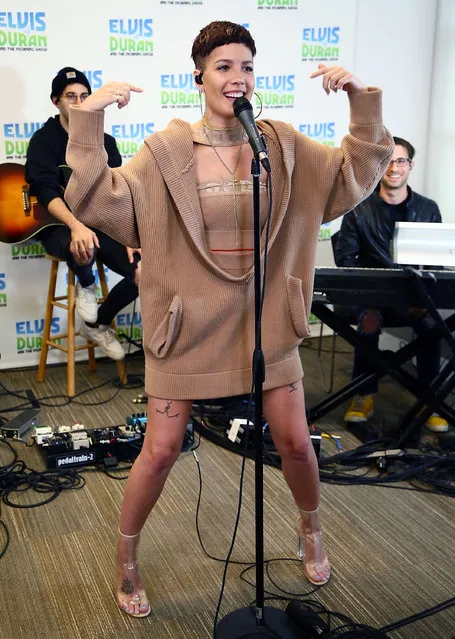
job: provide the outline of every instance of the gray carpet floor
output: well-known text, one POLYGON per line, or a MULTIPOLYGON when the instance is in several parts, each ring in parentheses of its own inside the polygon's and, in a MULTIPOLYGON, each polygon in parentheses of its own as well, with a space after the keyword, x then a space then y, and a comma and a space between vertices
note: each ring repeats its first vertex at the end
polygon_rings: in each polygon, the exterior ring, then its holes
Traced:
MULTIPOLYGON (((86 484, 82 489, 62 491, 54 501, 36 508, 13 508, 2 503, 0 517, 9 529, 10 544, 0 563, 0 639, 31 639, 210 638, 224 565, 204 555, 196 533, 195 517, 199 486, 197 465, 192 453, 181 453, 162 495, 141 536, 140 562, 143 581, 152 602, 152 613, 147 619, 132 619, 118 609, 113 594, 113 551, 124 480, 115 480, 100 472, 83 472, 86 484)), ((326 543, 334 575, 328 584, 310 596, 330 609, 344 613, 357 622, 380 627, 452 597, 455 592, 455 500, 441 495, 373 486, 349 486, 322 484, 322 510, 326 543)), ((224 558, 229 548, 238 504, 241 457, 202 438, 198 453, 203 485, 199 524, 206 551, 217 558, 224 558)), ((290 593, 311 593, 310 585, 303 578, 296 558, 296 511, 280 470, 264 467, 264 546, 266 559, 287 558, 270 564, 270 575, 274 583, 290 593)), ((77 422, 91 428, 124 423, 126 415, 146 407, 132 403, 141 388, 117 390, 110 384, 83 394, 78 403, 58 407, 42 406, 43 423, 55 426, 77 422)), ((237 561, 254 562, 254 466, 247 460, 241 519, 233 558, 237 561)), ((65 367, 49 367, 45 384, 36 384, 36 370, 0 371, 0 381, 16 393, 30 388, 40 397, 65 393, 65 367)), ((393 632, 389 637, 405 639, 452 639, 455 635, 455 607, 393 632)), ((372 421, 380 429, 385 423, 394 424, 413 400, 392 381, 384 381, 372 421)), ((239 578, 243 566, 230 566, 220 615, 247 606, 255 597, 255 588, 239 578)), ((307 405, 313 405, 325 396, 313 340, 300 350, 304 365, 307 405)), ((77 391, 87 390, 115 376, 115 365, 109 361, 97 361, 97 371, 89 376, 83 363, 77 365, 77 391)), ((318 426, 340 437, 345 450, 360 443, 344 427, 342 406, 319 420, 318 426)), ((352 356, 349 347, 339 339, 334 371, 336 388, 348 379, 352 356)), ((39 449, 13 442, 18 458, 37 471, 46 468, 39 449)), ((16 504, 32 504, 44 496, 28 491, 10 496, 16 504)), ((1 395, 0 411, 22 402, 18 397, 1 395)), ((128 373, 143 373, 143 360, 139 357, 128 362, 128 373)), ((0 442, 0 467, 12 461, 9 449, 0 442)), ((331 439, 322 439, 324 455, 337 452, 331 439)), ((327 376, 330 354, 324 352, 323 370, 327 376)), ((277 592, 266 574, 266 591, 277 592)), ((0 548, 5 544, 5 533, 0 528, 0 548)), ((254 569, 245 578, 254 583, 254 569)), ((331 340, 325 340, 324 347, 330 349, 331 340)))

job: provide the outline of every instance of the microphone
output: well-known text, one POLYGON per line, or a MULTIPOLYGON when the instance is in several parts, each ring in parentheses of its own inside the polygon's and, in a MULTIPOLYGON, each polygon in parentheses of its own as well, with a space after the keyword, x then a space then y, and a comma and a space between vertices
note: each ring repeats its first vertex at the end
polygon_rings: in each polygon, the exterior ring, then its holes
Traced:
POLYGON ((247 98, 243 97, 235 98, 233 105, 234 114, 239 120, 246 132, 251 146, 256 157, 258 157, 262 165, 267 172, 270 173, 271 169, 265 145, 259 133, 253 114, 253 109, 251 104, 247 98))

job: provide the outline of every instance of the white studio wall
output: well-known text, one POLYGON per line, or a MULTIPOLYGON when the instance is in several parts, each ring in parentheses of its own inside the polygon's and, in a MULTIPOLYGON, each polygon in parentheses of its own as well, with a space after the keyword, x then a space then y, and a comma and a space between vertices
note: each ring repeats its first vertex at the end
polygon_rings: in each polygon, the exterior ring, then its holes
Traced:
MULTIPOLYGON (((402 0, 398 5, 390 0, 325 0, 321 3, 307 0, 233 0, 228 4, 214 0, 132 0, 127 6, 118 0, 105 4, 79 0, 77 7, 65 8, 56 0, 43 0, 30 11, 30 4, 15 0, 0 10, 0 73, 8 98, 0 103, 0 207, 12 206, 11 215, 21 215, 19 192, 13 205, 5 168, 8 163, 25 164, 27 143, 35 130, 57 112, 49 97, 52 78, 62 66, 74 66, 86 73, 94 90, 109 80, 125 80, 144 88, 144 93, 135 95, 126 110, 108 109, 104 129, 116 138, 124 163, 132 157, 147 135, 165 127, 170 118, 179 117, 193 122, 201 117, 197 88, 192 78, 191 43, 201 28, 211 20, 224 19, 244 24, 255 38, 258 52, 255 66, 257 90, 265 104, 261 117, 285 120, 323 144, 338 145, 348 128, 348 102, 345 94, 326 95, 319 82, 308 77, 320 61, 350 68, 367 83, 384 88, 385 121, 393 133, 409 138, 417 147, 420 161, 413 177, 413 187, 422 191, 430 101, 433 44, 438 0, 402 0), (424 40, 425 55, 421 55, 424 40)), ((33 365, 38 361, 48 279, 49 265, 38 242, 30 241, 15 245, 0 243, 0 369, 33 365)), ((117 318, 118 328, 127 332, 132 321, 134 339, 141 339, 140 309, 126 308, 117 318)), ((330 228, 321 228, 321 265, 331 261, 330 228)), ((66 318, 56 312, 54 323, 55 333, 65 328, 66 318)), ((63 292, 66 284, 63 273, 58 284, 63 292)), ((59 362, 60 354, 54 350, 51 361, 59 362)), ((119 278, 108 272, 110 286, 119 278)))
POLYGON ((455 161, 455 122, 454 117, 455 91, 455 84, 451 80, 455 73, 455 2, 451 0, 441 0, 438 4, 437 20, 435 36, 434 59, 431 88, 432 97, 428 131, 428 156, 425 189, 438 203, 441 209, 444 222, 455 223, 455 205, 452 184, 455 161))

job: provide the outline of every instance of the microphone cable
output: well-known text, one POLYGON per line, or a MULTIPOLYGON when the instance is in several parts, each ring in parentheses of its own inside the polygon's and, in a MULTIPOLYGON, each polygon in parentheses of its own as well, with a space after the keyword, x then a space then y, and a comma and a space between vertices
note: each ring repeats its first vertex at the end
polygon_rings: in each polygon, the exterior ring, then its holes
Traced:
MULTIPOLYGON (((244 450, 242 458, 238 494, 238 500, 237 511, 230 546, 224 562, 224 567, 218 600, 215 612, 213 624, 213 639, 216 639, 216 630, 226 583, 228 569, 231 562, 231 558, 237 537, 238 529, 243 501, 243 488, 245 476, 246 459, 247 459, 246 453, 249 445, 250 419, 251 408, 253 401, 253 381, 252 381, 247 410, 244 450)), ((198 457, 193 453, 196 459, 198 457)), ((200 503, 198 499, 198 505, 200 503)), ((254 372, 253 379, 254 381, 254 372)))

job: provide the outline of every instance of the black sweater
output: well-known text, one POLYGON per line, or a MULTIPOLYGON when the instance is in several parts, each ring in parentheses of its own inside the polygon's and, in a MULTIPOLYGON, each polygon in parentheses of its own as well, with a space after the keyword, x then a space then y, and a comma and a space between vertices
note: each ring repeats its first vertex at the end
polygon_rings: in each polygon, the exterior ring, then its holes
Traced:
MULTIPOLYGON (((25 168, 25 178, 30 186, 30 194, 36 196, 40 204, 45 207, 55 198, 63 196, 63 189, 66 184, 59 166, 66 165, 66 150, 68 142, 68 134, 62 126, 58 115, 48 119, 44 126, 33 134, 28 147, 25 168)), ((104 133, 104 143, 108 158, 109 167, 117 167, 121 165, 122 160, 113 137, 104 133)))
MULTIPOLYGON (((342 225, 334 243, 334 251, 335 263, 339 267, 384 268, 402 268, 402 265, 395 265, 391 257, 390 246, 395 226, 396 214, 382 199, 379 195, 378 189, 354 209, 343 217, 342 225)), ((441 215, 437 204, 432 200, 412 191, 408 185, 408 197, 401 208, 402 220, 409 222, 422 222, 441 223, 441 215)))

